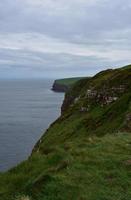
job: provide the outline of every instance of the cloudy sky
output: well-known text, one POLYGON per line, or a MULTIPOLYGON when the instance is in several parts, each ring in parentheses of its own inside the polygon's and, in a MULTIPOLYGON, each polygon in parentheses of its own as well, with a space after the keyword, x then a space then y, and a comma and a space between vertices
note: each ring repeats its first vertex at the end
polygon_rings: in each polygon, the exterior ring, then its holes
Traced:
POLYGON ((18 78, 25 77, 57 77, 80 76, 84 76, 91 75, 103 69, 114 67, 117 67, 131 63, 131 0, 50 0, 1 0, 0 3, 0 78, 10 78, 14 77, 18 78))

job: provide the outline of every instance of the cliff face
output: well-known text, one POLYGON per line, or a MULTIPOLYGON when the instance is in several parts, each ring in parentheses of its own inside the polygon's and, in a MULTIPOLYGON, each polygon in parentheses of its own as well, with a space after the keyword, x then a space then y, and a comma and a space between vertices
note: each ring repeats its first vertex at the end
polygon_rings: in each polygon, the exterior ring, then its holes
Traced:
POLYGON ((80 80, 82 80, 86 78, 84 77, 77 77, 75 78, 68 78, 55 80, 55 81, 53 85, 52 90, 58 92, 66 92, 70 90, 75 84, 77 82, 80 80))
POLYGON ((67 92, 68 91, 70 87, 66 85, 59 83, 56 81, 55 81, 52 87, 52 90, 56 92, 67 92))
POLYGON ((66 93, 64 102, 62 106, 62 116, 54 122, 35 146, 29 159, 7 173, 0 175, 0 195, 3 200, 14 200, 15 197, 20 200, 24 194, 33 200, 68 200, 66 199, 74 200, 78 199, 89 200, 108 199, 106 200, 126 199, 130 199, 130 190, 131 186, 130 177, 130 172, 131 162, 130 158, 131 152, 131 66, 130 66, 114 70, 107 70, 99 73, 90 79, 84 79, 79 81, 66 93))
MULTIPOLYGON (((128 68, 124 68, 113 70, 107 70, 97 74, 97 75, 90 79, 85 79, 80 81, 65 95, 65 99, 62 106, 62 111, 63 115, 68 109, 70 112, 85 111, 89 114, 95 107, 105 110, 110 107, 114 105, 118 105, 119 101, 127 95, 130 100, 131 88, 131 68, 127 67, 128 68)), ((123 104, 124 106, 124 101, 123 104)))

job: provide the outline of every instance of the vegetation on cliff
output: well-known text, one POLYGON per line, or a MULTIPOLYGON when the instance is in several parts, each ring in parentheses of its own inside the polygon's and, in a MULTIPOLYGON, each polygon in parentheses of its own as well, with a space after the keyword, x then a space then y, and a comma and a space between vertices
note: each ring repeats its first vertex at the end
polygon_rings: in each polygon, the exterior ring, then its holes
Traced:
POLYGON ((78 81, 85 78, 86 77, 78 77, 74 78, 68 78, 55 80, 55 81, 52 87, 52 90, 58 92, 67 92, 70 88, 71 90, 71 86, 72 88, 74 84, 78 81))
POLYGON ((99 73, 90 79, 84 79, 79 81, 67 92, 62 108, 62 114, 60 118, 53 123, 36 145, 33 150, 32 154, 29 159, 4 174, 0 174, 0 196, 1 200, 12 200, 16 199, 21 200, 25 195, 25 198, 35 200, 98 200, 131 200, 131 66, 113 70, 107 70, 99 73))

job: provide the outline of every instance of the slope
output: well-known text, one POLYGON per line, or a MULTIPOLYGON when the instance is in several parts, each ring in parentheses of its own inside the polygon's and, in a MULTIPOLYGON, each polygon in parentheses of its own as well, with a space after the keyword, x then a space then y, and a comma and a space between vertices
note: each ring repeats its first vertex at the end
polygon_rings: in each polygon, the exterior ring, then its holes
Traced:
POLYGON ((60 118, 53 123, 43 136, 37 143, 34 148, 32 154, 29 159, 16 167, 5 173, 0 175, 0 196, 1 200, 12 200, 16 199, 20 200, 24 200, 25 198, 35 200, 81 200, 131 200, 131 69, 129 65, 128 67, 112 70, 107 70, 99 73, 92 78, 81 80, 65 95, 65 99, 62 108, 62 114, 60 118))

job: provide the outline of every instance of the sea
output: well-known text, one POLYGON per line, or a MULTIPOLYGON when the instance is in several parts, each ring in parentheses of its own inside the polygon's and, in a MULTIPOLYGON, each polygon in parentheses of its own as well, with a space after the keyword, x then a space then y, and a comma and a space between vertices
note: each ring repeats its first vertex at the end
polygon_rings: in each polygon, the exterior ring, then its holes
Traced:
POLYGON ((40 138, 44 133, 51 123, 55 120, 60 116, 60 110, 64 97, 64 93, 57 93, 52 91, 51 88, 54 80, 42 79, 31 79, 29 80, 0 80, 0 172, 6 171, 13 167, 17 165, 22 161, 27 159, 31 152, 35 144, 40 138))

